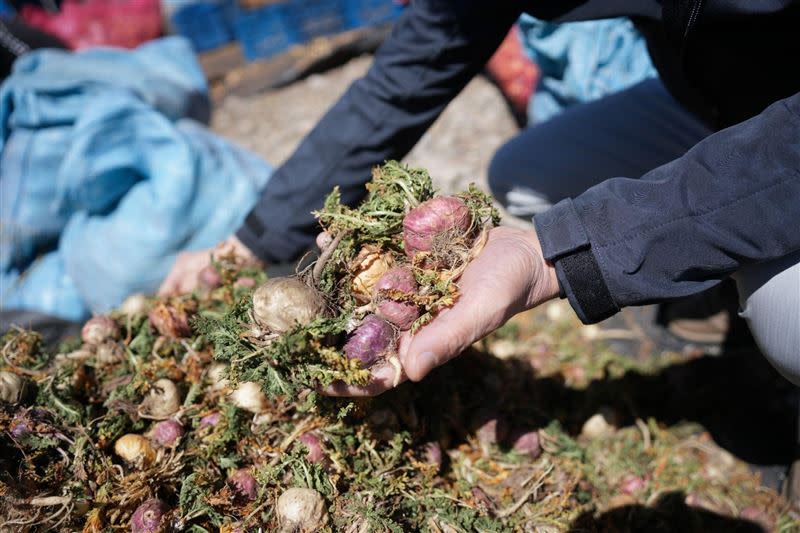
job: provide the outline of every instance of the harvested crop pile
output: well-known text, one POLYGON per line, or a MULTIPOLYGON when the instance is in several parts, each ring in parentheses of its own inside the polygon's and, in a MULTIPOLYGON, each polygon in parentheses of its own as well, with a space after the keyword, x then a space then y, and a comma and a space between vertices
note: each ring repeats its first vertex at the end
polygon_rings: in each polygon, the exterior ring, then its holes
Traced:
POLYGON ((225 375, 235 383, 255 382, 271 397, 294 397, 302 392, 339 381, 349 385, 366 385, 371 380, 371 368, 390 364, 400 379, 400 364, 396 355, 397 337, 404 331, 414 332, 458 299, 457 279, 471 259, 481 251, 489 229, 499 220, 488 196, 474 188, 455 196, 436 196, 428 172, 390 162, 374 171, 365 200, 355 209, 341 204, 338 189, 331 193, 317 216, 326 237, 320 257, 313 266, 292 277, 270 279, 255 290, 251 299, 240 300, 222 319, 201 318, 196 326, 214 343, 216 359, 229 365, 225 375))
POLYGON ((39 531, 422 531, 732 531, 757 524, 789 532, 799 524, 796 509, 764 487, 745 465, 718 447, 700 425, 640 418, 630 403, 640 389, 654 389, 650 377, 689 360, 689 356, 659 356, 640 362, 618 356, 584 337, 568 315, 549 322, 538 314, 526 314, 418 384, 404 384, 376 398, 352 400, 321 397, 314 388, 338 380, 365 384, 372 364, 390 364, 397 332, 421 327, 456 298, 459 271, 480 250, 482 235, 494 222, 491 206, 477 190, 445 199, 435 198, 427 174, 392 163, 376 172, 368 198, 355 210, 342 206, 334 192, 318 216, 330 239, 317 264, 294 277, 266 280, 264 273, 231 258, 219 258, 201 290, 170 299, 131 298, 117 313, 89 320, 79 338, 50 354, 35 333, 15 329, 0 342, 0 530, 39 531), (592 388, 605 378, 626 383, 623 391, 592 388))

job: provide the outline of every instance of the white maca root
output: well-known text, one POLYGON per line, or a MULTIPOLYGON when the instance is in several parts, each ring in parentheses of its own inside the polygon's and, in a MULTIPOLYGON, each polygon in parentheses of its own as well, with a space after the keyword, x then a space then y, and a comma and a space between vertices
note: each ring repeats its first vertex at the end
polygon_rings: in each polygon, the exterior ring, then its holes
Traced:
POLYGON ((88 320, 84 325, 81 331, 81 336, 84 343, 92 345, 100 344, 108 340, 115 340, 119 338, 120 334, 119 328, 115 321, 109 316, 96 316, 88 320))
POLYGON ((596 413, 584 422, 580 435, 589 439, 595 439, 608 436, 614 433, 615 427, 609 423, 606 416, 602 413, 596 413))
POLYGON ((0 371, 0 401, 10 403, 18 403, 21 399, 24 393, 26 384, 24 378, 12 372, 6 371, 0 371))
POLYGON ((125 315, 132 316, 142 315, 146 313, 149 306, 147 297, 141 293, 136 293, 127 297, 119 307, 119 311, 125 315))
POLYGON ((225 376, 227 366, 222 363, 214 363, 209 368, 207 374, 208 380, 212 391, 224 391, 228 389, 230 384, 229 380, 225 376))
POLYGON ((266 328, 269 332, 281 334, 286 332, 298 325, 306 325, 316 318, 325 314, 325 300, 316 290, 297 279, 287 278, 272 278, 260 286, 253 294, 253 315, 259 326, 266 328))
POLYGON ((138 413, 142 418, 160 420, 164 420, 174 415, 180 409, 181 401, 180 393, 175 383, 168 379, 158 379, 152 386, 148 394, 139 406, 138 413))
POLYGON ((298 531, 307 532, 315 531, 328 523, 328 514, 325 502, 320 494, 316 490, 305 488, 292 488, 285 491, 279 498, 277 504, 277 513, 282 533, 286 533, 298 531))
POLYGON ((96 346, 95 353, 95 361, 101 366, 112 365, 122 361, 125 357, 125 350, 118 342, 110 341, 106 341, 96 346))
POLYGON ((254 382, 243 382, 231 393, 230 397, 233 404, 241 409, 257 414, 263 413, 268 409, 269 405, 268 399, 258 384, 254 382))
POLYGON ((126 434, 119 438, 114 445, 114 450, 117 455, 127 463, 137 466, 145 466, 150 464, 155 458, 156 454, 154 449, 148 439, 141 435, 137 434, 126 434))

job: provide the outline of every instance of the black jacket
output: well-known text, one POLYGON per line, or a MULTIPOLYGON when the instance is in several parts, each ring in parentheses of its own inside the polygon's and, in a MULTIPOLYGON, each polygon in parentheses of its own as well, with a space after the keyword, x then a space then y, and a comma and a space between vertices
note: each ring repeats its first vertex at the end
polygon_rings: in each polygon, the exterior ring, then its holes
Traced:
POLYGON ((546 258, 555 263, 562 288, 580 317, 586 322, 597 321, 625 306, 694 293, 711 286, 744 264, 777 258, 800 248, 800 0, 543 0, 539 1, 413 0, 363 79, 354 83, 270 180, 261 199, 236 235, 258 255, 272 263, 294 259, 311 245, 317 228, 311 213, 335 184, 340 186, 346 202, 360 201, 371 166, 405 155, 446 106, 486 62, 522 11, 550 20, 563 21, 630 15, 647 37, 651 54, 664 83, 677 98, 715 128, 730 127, 704 140, 683 157, 648 174, 608 180, 572 200, 562 202, 534 220, 546 258))

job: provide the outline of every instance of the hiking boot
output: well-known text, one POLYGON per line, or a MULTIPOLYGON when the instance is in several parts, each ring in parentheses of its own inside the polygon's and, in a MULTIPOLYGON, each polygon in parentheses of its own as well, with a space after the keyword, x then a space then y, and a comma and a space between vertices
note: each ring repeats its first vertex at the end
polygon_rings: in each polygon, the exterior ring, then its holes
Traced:
POLYGON ((676 300, 663 303, 659 306, 657 321, 674 338, 684 343, 694 345, 713 353, 733 341, 746 342, 749 332, 744 321, 738 314, 738 294, 734 281, 729 279, 705 291, 676 300), (741 332, 748 332, 743 336, 741 332))
POLYGON ((730 324, 730 316, 728 310, 722 310, 706 318, 677 318, 668 322, 667 328, 670 333, 681 340, 686 342, 698 344, 722 344, 726 337, 730 324))

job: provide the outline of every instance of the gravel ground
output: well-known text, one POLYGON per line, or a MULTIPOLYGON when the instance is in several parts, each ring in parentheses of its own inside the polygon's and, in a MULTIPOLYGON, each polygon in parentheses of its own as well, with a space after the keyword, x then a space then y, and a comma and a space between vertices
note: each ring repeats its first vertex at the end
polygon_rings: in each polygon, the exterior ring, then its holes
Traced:
MULTIPOLYGON (((212 127, 216 132, 252 150, 275 165, 279 165, 289 157, 299 142, 353 81, 365 73, 371 62, 371 56, 364 56, 352 60, 343 66, 308 78, 281 89, 246 98, 231 96, 222 101, 215 111, 212 127)), ((452 103, 406 158, 409 164, 428 168, 440 188, 447 192, 463 189, 472 181, 486 189, 486 170, 493 154, 502 143, 516 133, 517 127, 498 90, 484 77, 476 77, 452 103)))

